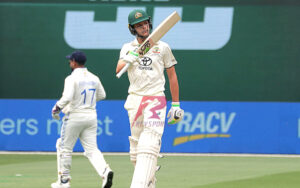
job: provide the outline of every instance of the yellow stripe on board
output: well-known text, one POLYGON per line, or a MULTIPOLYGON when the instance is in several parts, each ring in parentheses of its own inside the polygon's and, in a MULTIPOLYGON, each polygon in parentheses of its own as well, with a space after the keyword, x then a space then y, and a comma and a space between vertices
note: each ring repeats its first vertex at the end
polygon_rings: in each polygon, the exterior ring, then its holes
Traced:
POLYGON ((229 134, 194 134, 194 135, 179 137, 175 138, 173 142, 173 146, 174 146, 185 143, 191 141, 192 141, 208 138, 228 138, 232 136, 229 134))

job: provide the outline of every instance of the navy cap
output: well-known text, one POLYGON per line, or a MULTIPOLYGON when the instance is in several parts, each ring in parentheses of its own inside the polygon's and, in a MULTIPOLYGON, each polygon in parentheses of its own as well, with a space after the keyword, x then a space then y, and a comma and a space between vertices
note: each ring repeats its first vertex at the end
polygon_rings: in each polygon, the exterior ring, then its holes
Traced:
POLYGON ((77 62, 80 64, 84 64, 85 63, 87 59, 85 54, 83 52, 79 51, 75 51, 70 55, 66 56, 67 59, 76 61, 77 62))

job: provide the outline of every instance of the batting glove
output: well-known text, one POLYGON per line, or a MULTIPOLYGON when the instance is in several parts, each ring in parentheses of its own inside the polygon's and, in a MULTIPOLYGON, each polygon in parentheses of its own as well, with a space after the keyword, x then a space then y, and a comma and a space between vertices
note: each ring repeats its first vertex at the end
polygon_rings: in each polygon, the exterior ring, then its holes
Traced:
POLYGON ((61 110, 61 108, 56 105, 54 105, 54 107, 52 109, 52 118, 57 119, 55 120, 60 120, 60 118, 59 114, 61 110))
POLYGON ((168 124, 175 124, 181 121, 184 115, 184 109, 183 111, 180 107, 180 103, 178 102, 172 102, 172 106, 168 113, 167 117, 168 119, 168 124))
POLYGON ((138 53, 137 53, 133 51, 128 51, 126 55, 123 59, 124 60, 128 63, 132 64, 133 63, 138 61, 139 60, 139 56, 138 53))

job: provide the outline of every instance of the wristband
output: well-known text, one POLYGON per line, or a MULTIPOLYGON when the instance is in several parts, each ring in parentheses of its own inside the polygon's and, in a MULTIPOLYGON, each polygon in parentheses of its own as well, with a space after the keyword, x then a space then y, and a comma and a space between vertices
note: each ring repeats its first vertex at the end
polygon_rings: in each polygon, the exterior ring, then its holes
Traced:
POLYGON ((180 102, 172 102, 172 107, 180 107, 180 102))

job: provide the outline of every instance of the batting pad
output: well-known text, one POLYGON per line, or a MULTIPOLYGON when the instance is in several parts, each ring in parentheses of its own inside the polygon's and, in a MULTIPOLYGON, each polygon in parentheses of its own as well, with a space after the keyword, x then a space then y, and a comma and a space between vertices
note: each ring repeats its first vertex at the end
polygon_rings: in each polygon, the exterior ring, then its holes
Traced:
POLYGON ((130 155, 130 159, 131 161, 134 165, 135 166, 137 158, 137 153, 138 139, 135 138, 131 136, 129 136, 130 148, 130 153, 129 151, 130 155))
POLYGON ((140 137, 137 150, 137 160, 131 185, 131 188, 147 188, 151 186, 154 182, 153 181, 155 174, 157 164, 157 160, 161 145, 161 135, 156 132, 150 129, 146 129, 141 133, 140 137))

